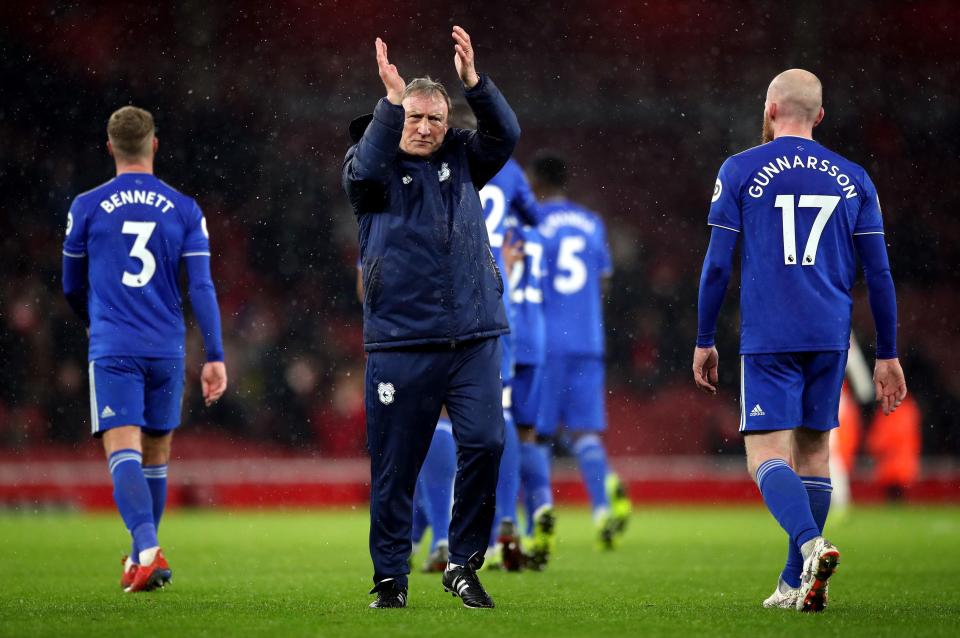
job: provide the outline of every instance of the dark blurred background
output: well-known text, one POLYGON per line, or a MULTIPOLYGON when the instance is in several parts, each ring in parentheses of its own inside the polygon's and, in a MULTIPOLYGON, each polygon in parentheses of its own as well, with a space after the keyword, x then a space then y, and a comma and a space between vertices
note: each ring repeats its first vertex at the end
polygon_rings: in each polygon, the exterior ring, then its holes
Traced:
MULTIPOLYGON (((450 26, 459 23, 473 35, 479 70, 491 74, 517 112, 524 132, 516 155, 522 164, 543 147, 562 152, 573 167, 572 196, 598 211, 608 223, 616 270, 607 306, 610 442, 614 454, 717 454, 736 450, 737 293, 733 282, 722 315, 720 338, 722 395, 712 400, 694 393, 689 366, 695 336, 697 283, 708 234, 705 219, 717 169, 725 157, 758 143, 765 89, 774 74, 796 65, 813 71, 823 80, 826 118, 816 132, 820 142, 866 167, 879 191, 900 307, 899 349, 911 392, 921 406, 924 453, 960 455, 960 380, 952 363, 960 308, 960 186, 960 7, 950 1, 795 3, 731 2, 436 2, 407 11, 400 4, 362 1, 348 2, 136 3, 6 2, 0 10, 0 357, 0 449, 12 454, 58 446, 90 448, 85 333, 60 294, 61 245, 70 199, 112 177, 113 165, 105 150, 105 121, 114 108, 131 103, 152 110, 159 128, 158 176, 200 201, 208 219, 231 385, 222 403, 207 411, 198 394, 202 347, 195 328, 189 334, 189 382, 183 417, 188 430, 237 447, 264 446, 327 456, 361 455, 363 446, 361 325, 354 291, 357 227, 338 182, 350 118, 371 110, 384 91, 375 67, 373 39, 382 36, 405 79, 428 74, 456 87, 450 26)), ((857 284, 854 327, 871 362, 874 333, 862 281, 857 284)))

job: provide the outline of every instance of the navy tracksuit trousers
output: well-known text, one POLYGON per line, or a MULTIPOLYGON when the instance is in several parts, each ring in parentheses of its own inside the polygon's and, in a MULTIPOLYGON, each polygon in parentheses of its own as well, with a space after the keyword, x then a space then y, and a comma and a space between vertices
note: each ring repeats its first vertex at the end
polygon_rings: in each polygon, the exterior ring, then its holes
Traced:
POLYGON ((457 447, 457 471, 449 536, 450 562, 464 565, 472 554, 486 550, 495 510, 495 495, 504 440, 504 428, 500 374, 501 354, 499 339, 494 337, 448 346, 430 346, 369 352, 367 360, 365 401, 366 407, 367 445, 371 460, 371 506, 370 551, 374 566, 374 584, 391 577, 406 587, 411 549, 412 501, 418 474, 429 448, 442 406, 446 405, 457 447))

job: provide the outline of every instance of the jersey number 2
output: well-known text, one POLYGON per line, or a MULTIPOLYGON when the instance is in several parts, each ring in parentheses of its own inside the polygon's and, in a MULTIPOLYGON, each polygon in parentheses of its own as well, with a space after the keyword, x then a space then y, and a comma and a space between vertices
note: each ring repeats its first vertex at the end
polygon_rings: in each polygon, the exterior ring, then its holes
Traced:
POLYGON ((502 233, 497 231, 502 230, 502 223, 504 219, 506 211, 506 200, 505 195, 499 187, 493 184, 486 184, 479 192, 482 207, 487 211, 487 205, 491 204, 489 212, 486 212, 486 225, 490 243, 493 248, 502 248, 504 237, 502 233))
MULTIPOLYGON (((805 246, 802 262, 804 266, 811 266, 815 264, 817 249, 825 226, 835 210, 840 199, 840 196, 810 195, 800 195, 798 204, 799 208, 819 208, 820 210, 815 219, 805 246)), ((774 207, 782 209, 783 227, 784 265, 796 265, 797 261, 796 244, 795 209, 793 195, 777 195, 774 207)))
POLYGON ((136 274, 124 271, 122 279, 123 284, 130 287, 141 287, 146 286, 156 272, 156 261, 153 254, 146 247, 148 241, 157 226, 156 222, 143 222, 125 221, 120 232, 124 234, 131 234, 136 236, 129 255, 141 261, 143 266, 140 272, 136 274))

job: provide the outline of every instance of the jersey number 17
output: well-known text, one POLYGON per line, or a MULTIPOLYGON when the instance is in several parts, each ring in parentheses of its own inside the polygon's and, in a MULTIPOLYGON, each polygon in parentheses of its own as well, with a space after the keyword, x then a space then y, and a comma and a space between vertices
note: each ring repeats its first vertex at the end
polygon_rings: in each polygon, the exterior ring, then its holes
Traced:
MULTIPOLYGON (((798 204, 798 208, 820 208, 819 212, 815 219, 805 246, 802 263, 806 266, 811 266, 815 264, 817 249, 825 226, 835 210, 840 199, 840 196, 810 195, 800 195, 798 204)), ((796 248, 795 204, 793 195, 777 195, 774 207, 782 209, 783 227, 784 261, 785 265, 797 265, 796 248)))

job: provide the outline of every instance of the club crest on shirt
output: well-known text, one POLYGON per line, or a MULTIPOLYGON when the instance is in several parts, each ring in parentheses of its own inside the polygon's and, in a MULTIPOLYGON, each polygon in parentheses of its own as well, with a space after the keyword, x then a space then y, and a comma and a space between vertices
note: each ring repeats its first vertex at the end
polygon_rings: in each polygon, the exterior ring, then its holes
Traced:
POLYGON ((380 402, 385 405, 390 405, 394 402, 395 389, 392 383, 379 383, 377 389, 380 402))
POLYGON ((451 172, 447 162, 443 162, 439 171, 438 172, 439 181, 443 182, 450 178, 451 172))

